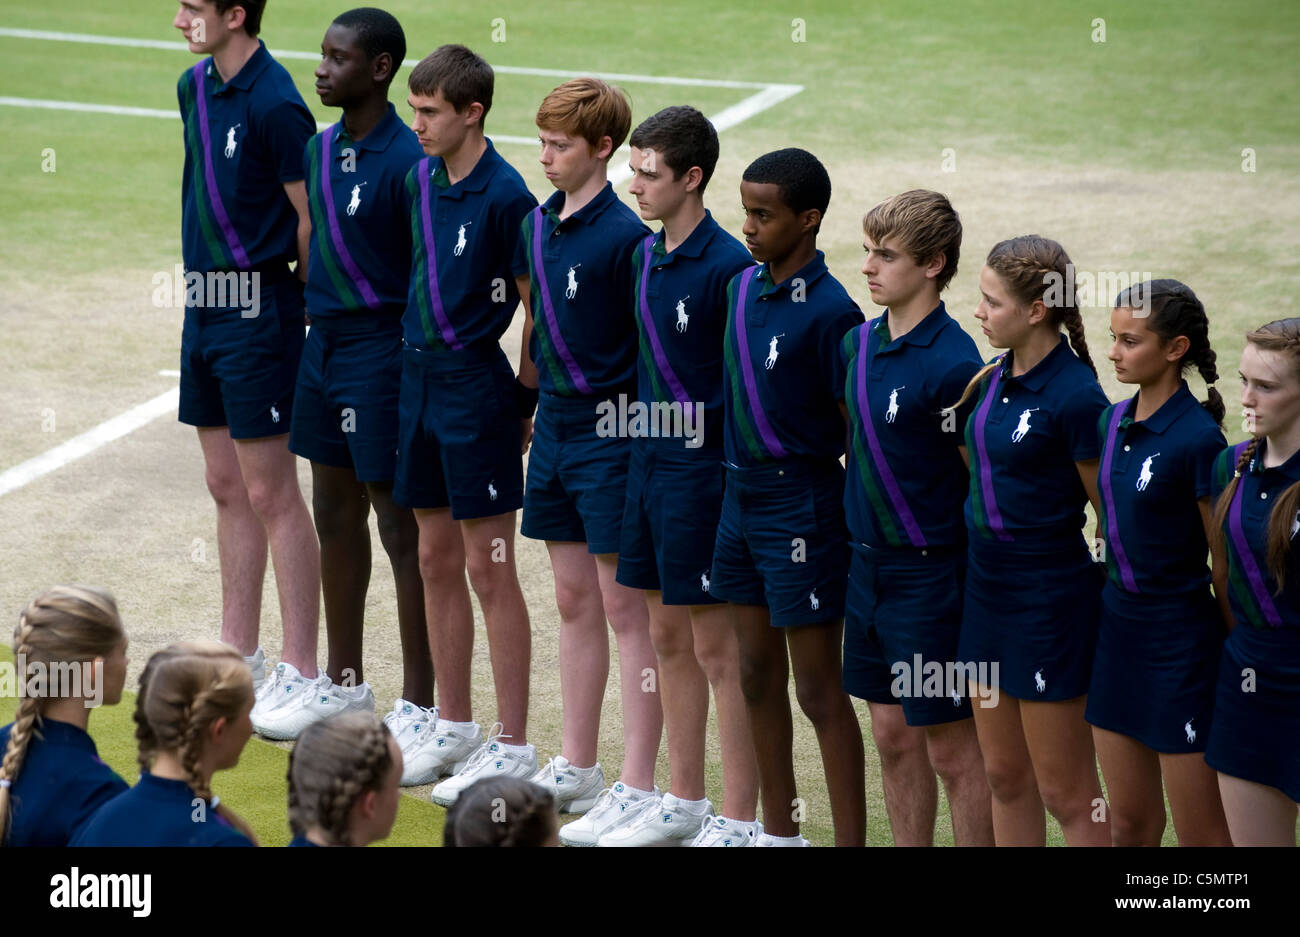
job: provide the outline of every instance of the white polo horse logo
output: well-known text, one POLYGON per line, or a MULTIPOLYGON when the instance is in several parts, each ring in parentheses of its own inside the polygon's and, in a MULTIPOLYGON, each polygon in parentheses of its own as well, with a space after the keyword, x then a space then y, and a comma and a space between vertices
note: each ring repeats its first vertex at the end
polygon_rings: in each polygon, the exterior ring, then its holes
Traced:
POLYGON ((497 500, 498 492, 494 485, 490 482, 488 486, 489 499, 493 501, 497 500))
POLYGON ((899 410, 898 401, 898 391, 905 389, 905 385, 891 390, 888 408, 886 414, 886 422, 891 423, 895 422, 899 410))
POLYGON ((702 591, 709 594, 710 588, 710 582, 707 571, 702 573, 700 578, 702 591))
POLYGON ((1196 739, 1196 732, 1192 725, 1192 720, 1188 720, 1184 725, 1184 729, 1188 743, 1194 743, 1196 739))
POLYGON ((690 298, 689 294, 677 302, 676 307, 677 320, 676 325, 676 329, 679 333, 683 333, 687 330, 689 318, 685 306, 685 300, 690 298))
POLYGON ((360 193, 361 187, 368 183, 363 182, 356 185, 352 188, 350 200, 346 210, 349 216, 354 216, 360 205, 360 193))
POLYGON ((772 370, 779 356, 777 348, 778 339, 784 336, 784 332, 774 336, 770 339, 768 355, 764 363, 765 369, 772 370))
POLYGON ((1011 436, 1013 443, 1017 443, 1023 439, 1030 429, 1029 415, 1041 408, 1032 408, 1021 411, 1018 424, 1011 436))
POLYGON ((458 229, 457 241, 453 252, 456 257, 462 255, 467 245, 467 241, 465 233, 467 228, 473 222, 465 222, 458 229))
POLYGON ((1141 468, 1140 475, 1136 483, 1137 490, 1141 491, 1145 490, 1153 478, 1152 465, 1153 460, 1161 454, 1157 453, 1146 458, 1143 463, 1141 468))
POLYGON ((952 691, 952 698, 954 707, 960 707, 961 703, 961 696, 958 690, 954 687, 952 691))
POLYGON ((270 414, 274 423, 278 423, 280 420, 280 415, 278 411, 275 406, 271 406, 270 410, 270 414))
POLYGON ((809 593, 809 598, 811 609, 815 611, 819 609, 820 605, 820 601, 816 596, 814 591, 809 593))
POLYGON ((1042 669, 1036 671, 1034 675, 1035 684, 1037 692, 1041 693, 1045 692, 1046 686, 1045 680, 1042 674, 1042 669))
POLYGON ((225 149, 224 150, 224 156, 229 159, 234 155, 237 145, 235 137, 236 130, 242 125, 240 123, 232 126, 228 129, 225 149))
POLYGON ((577 268, 581 266, 581 263, 569 267, 567 274, 568 280, 566 291, 566 298, 571 299, 575 298, 578 287, 578 283, 575 272, 577 268))

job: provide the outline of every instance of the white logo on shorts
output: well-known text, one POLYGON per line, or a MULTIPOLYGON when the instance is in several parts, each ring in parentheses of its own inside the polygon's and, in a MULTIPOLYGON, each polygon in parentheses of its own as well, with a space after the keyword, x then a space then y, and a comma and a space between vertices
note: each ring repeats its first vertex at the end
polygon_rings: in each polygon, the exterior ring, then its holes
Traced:
POLYGON ((1039 670, 1035 672, 1034 677, 1037 692, 1042 693, 1046 691, 1046 683, 1040 668, 1039 670))
POLYGON ((1152 470, 1152 461, 1161 454, 1157 453, 1146 458, 1143 463, 1141 468, 1140 475, 1136 483, 1137 490, 1141 491, 1145 490, 1154 476, 1152 470))
POLYGON ((1022 411, 1019 417, 1019 421, 1011 436, 1013 443, 1017 443, 1023 439, 1030 429, 1029 415, 1040 408, 1033 408, 1022 411))
POLYGON ((890 393, 889 404, 886 413, 886 422, 891 423, 895 422, 899 410, 898 399, 898 392, 906 387, 904 385, 893 389, 890 393))
POLYGON ((812 610, 818 610, 820 606, 820 600, 815 596, 815 590, 809 593, 809 597, 810 605, 812 610))
POLYGON ((226 144, 224 151, 224 156, 229 159, 235 154, 237 143, 235 137, 236 130, 242 125, 240 124, 232 125, 228 130, 226 144))
POLYGON ((566 298, 571 299, 575 299, 578 286, 575 270, 582 265, 581 263, 569 267, 567 274, 568 281, 566 291, 566 298))
POLYGON ((710 588, 710 581, 706 570, 700 577, 702 591, 709 594, 710 588))
POLYGON ((459 226, 457 237, 457 242, 454 248, 453 252, 456 257, 462 255, 467 245, 467 241, 465 233, 466 229, 473 222, 466 222, 459 226))
POLYGON ((278 411, 275 406, 271 406, 270 410, 270 414, 273 420, 273 422, 278 423, 280 420, 280 415, 278 411))
POLYGON ((679 333, 683 333, 687 330, 689 317, 686 311, 685 300, 690 298, 689 294, 677 302, 676 307, 676 312, 677 318, 676 325, 676 329, 679 333))
POLYGON ((1194 743, 1196 739, 1196 732, 1192 725, 1192 720, 1189 719, 1184 725, 1184 729, 1188 743, 1194 743))
POLYGON ((488 486, 488 491, 490 500, 494 501, 498 498, 498 493, 491 481, 488 486))

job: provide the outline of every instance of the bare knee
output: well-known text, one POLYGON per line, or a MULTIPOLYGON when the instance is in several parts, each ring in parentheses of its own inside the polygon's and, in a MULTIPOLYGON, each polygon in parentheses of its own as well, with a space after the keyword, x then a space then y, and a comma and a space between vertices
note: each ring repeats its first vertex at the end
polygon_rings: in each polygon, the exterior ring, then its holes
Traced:
POLYGON ((381 509, 376 503, 376 523, 381 543, 390 558, 406 557, 418 549, 418 528, 409 510, 390 503, 381 509))
POLYGON ((672 658, 687 655, 694 657, 695 647, 688 620, 684 622, 676 618, 661 617, 656 616, 650 618, 650 636, 656 655, 661 658, 672 658))
POLYGON ((801 709, 814 726, 822 725, 839 714, 847 703, 847 697, 837 681, 826 681, 815 679, 800 679, 796 675, 796 698, 801 709))
POLYGON ((355 493, 345 496, 326 491, 322 485, 313 488, 312 498, 313 514, 318 536, 323 540, 344 536, 356 536, 368 521, 369 503, 365 496, 355 493))
POLYGON ((890 706, 887 719, 878 716, 888 704, 882 704, 871 708, 873 718, 871 719, 873 739, 883 763, 894 764, 915 756, 924 748, 924 736, 921 731, 907 725, 901 713, 901 707, 890 706))
POLYGON ((756 703, 765 699, 777 689, 783 686, 786 678, 783 668, 769 655, 760 653, 746 652, 742 650, 739 656, 739 675, 741 692, 747 703, 756 703))
POLYGON ((1040 794, 1044 805, 1048 812, 1062 824, 1067 824, 1099 807, 1104 807, 1104 801, 1098 802, 1091 797, 1093 793, 1088 785, 1070 780, 1063 779, 1043 782, 1039 784, 1040 794))
POLYGON ((957 734, 950 731, 940 735, 929 735, 927 739, 928 757, 933 768, 945 785, 949 787, 974 773, 983 773, 982 758, 977 740, 972 729, 968 734, 964 732, 957 734))
POLYGON ((1034 792, 1037 786, 1032 766, 1029 762, 1021 763, 989 758, 986 752, 985 761, 986 776, 993 798, 1001 803, 1013 803, 1034 792))
POLYGON ((248 496, 244 486, 243 478, 236 463, 229 466, 218 466, 210 464, 206 467, 205 480, 208 489, 218 507, 225 508, 246 504, 248 496))
MULTIPOLYGON (((584 584, 557 581, 555 591, 557 607, 562 622, 572 622, 581 621, 599 614, 601 607, 600 596, 593 584, 584 584)), ((605 627, 602 619, 601 628, 605 627)))
POLYGON ((463 577, 464 559, 458 545, 454 546, 442 538, 421 539, 418 549, 419 570, 423 581, 433 586, 443 586, 455 580, 463 577))
POLYGON ((1115 845, 1137 845, 1160 844, 1167 822, 1163 805, 1156 811, 1133 809, 1125 805, 1112 802, 1110 816, 1110 829, 1112 841, 1115 845))
POLYGON ((508 562, 504 547, 500 550, 491 547, 485 548, 467 548, 466 559, 466 568, 472 588, 481 599, 494 593, 509 583, 515 575, 513 565, 508 562))

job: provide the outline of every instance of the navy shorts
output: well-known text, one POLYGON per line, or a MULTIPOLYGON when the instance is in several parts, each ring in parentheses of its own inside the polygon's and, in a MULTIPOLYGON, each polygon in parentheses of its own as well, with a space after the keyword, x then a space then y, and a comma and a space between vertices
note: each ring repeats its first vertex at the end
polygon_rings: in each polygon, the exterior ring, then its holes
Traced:
POLYGON ((1210 767, 1225 774, 1277 788, 1293 801, 1300 802, 1300 691, 1300 628, 1293 623, 1277 628, 1264 628, 1238 623, 1226 640, 1219 668, 1214 712, 1205 759, 1210 767))
POLYGON ((287 270, 273 277, 262 273, 256 315, 245 317, 247 310, 240 308, 186 307, 182 332, 178 421, 198 427, 228 427, 233 439, 265 438, 289 433, 296 380, 306 332, 305 311, 299 285, 287 270))
POLYGON ((419 349, 404 343, 399 412, 397 465, 393 496, 397 504, 415 509, 450 508, 453 519, 462 520, 495 516, 520 509, 523 481, 520 424, 513 392, 514 373, 501 347, 494 345, 480 352, 419 349))
POLYGON ((597 431, 599 398, 565 398, 542 393, 534 425, 534 435, 529 457, 521 533, 526 537, 543 541, 586 542, 591 554, 617 554, 621 545, 621 533, 631 439, 619 437, 599 437, 597 431))
POLYGON ((728 464, 725 492, 713 559, 712 595, 733 603, 768 607, 772 625, 782 627, 833 622, 842 619, 849 562, 849 539, 843 512, 844 470, 837 461, 816 463, 791 460, 741 469, 728 464))
POLYGON ((359 482, 393 482, 398 442, 398 405, 402 369, 400 321, 375 322, 370 329, 336 330, 318 318, 308 333, 297 380, 289 446, 290 451, 313 462, 333 467, 354 469, 359 482))
POLYGON ((1183 754, 1205 751, 1213 715, 1215 690, 1225 630, 1219 608, 1208 589, 1185 596, 1151 596, 1127 593, 1108 582, 1102 594, 1102 612, 1085 717, 1091 725, 1132 737, 1158 753, 1183 754))
POLYGON ((989 682, 1013 698, 1031 701, 1064 701, 1087 694, 1100 614, 1100 596, 1105 576, 1103 564, 1094 563, 1081 538, 1077 546, 1042 552, 982 540, 970 542, 958 660, 989 674, 989 682))
POLYGON ((628 476, 616 581, 631 588, 661 591, 663 604, 685 606, 720 603, 710 592, 713 552, 723 500, 725 473, 720 450, 684 450, 678 440, 671 445, 651 444, 636 440, 633 445, 628 476))
POLYGON ((926 548, 875 549, 854 543, 846 600, 843 680, 846 693, 874 703, 901 704, 908 726, 936 725, 971 718, 972 711, 963 670, 955 668, 961 623, 965 564, 964 549, 926 548))

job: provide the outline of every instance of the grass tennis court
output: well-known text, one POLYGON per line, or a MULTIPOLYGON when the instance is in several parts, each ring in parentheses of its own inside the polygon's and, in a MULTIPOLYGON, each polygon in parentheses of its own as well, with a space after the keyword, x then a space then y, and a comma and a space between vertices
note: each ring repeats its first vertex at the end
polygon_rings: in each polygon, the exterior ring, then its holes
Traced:
MULTIPOLYGON (((724 228, 740 231, 739 176, 754 156, 784 146, 804 146, 825 162, 835 188, 820 240, 832 272, 872 315, 862 275, 860 215, 889 194, 920 186, 945 192, 963 217, 964 257, 944 300, 987 352, 973 317, 979 261, 999 239, 1032 232, 1060 240, 1082 272, 1132 271, 1181 279, 1196 290, 1210 314, 1231 443, 1244 438, 1236 406, 1236 369, 1246 328, 1297 313, 1296 233, 1300 230, 1300 114, 1281 97, 1297 85, 1300 8, 1265 4, 1149 3, 1138 8, 1081 2, 904 4, 666 2, 618 9, 565 0, 541 5, 508 0, 441 8, 405 0, 382 4, 402 20, 412 60, 444 42, 463 42, 502 68, 486 130, 540 198, 551 192, 535 158, 532 117, 540 98, 567 76, 596 72, 627 75, 635 123, 667 104, 690 103, 714 117, 734 109, 706 202, 724 228), (744 104, 770 85, 798 85, 802 90, 762 108, 744 104)), ((0 474, 175 388, 182 310, 153 305, 154 277, 179 263, 181 125, 176 116, 175 80, 195 60, 179 44, 168 3, 9 0, 0 16, 0 205, 0 282, 6 353, 0 392, 0 474), (86 35, 137 41, 112 45, 65 38, 86 35), (71 104, 141 110, 127 113, 66 109, 71 104), (15 34, 22 29, 66 35, 60 39, 15 34)), ((149 653, 182 637, 217 636, 221 611, 214 513, 194 431, 176 422, 174 407, 135 430, 0 496, 0 636, 7 642, 22 605, 45 587, 61 580, 103 584, 116 594, 131 640, 129 689, 149 653)), ((534 632, 531 735, 544 759, 559 747, 558 622, 544 545, 521 539, 518 564, 534 632)), ((284 756, 255 741, 237 770, 217 777, 216 788, 271 844, 283 838, 284 756)), ((367 618, 366 674, 384 711, 401 690, 392 576, 376 536, 367 618)), ((261 33, 271 50, 312 54, 331 18, 351 4, 270 0, 261 33)), ((818 846, 831 842, 830 816, 812 727, 796 715, 796 768, 808 809, 805 833, 818 846)), ((129 702, 91 720, 106 761, 133 780, 129 702)), ((428 788, 413 788, 389 843, 438 842, 442 810, 427 804, 428 788)), ((617 680, 607 690, 600 748, 608 779, 616 778, 621 739, 617 680)), ((1126 396, 1105 364, 1109 295, 1083 314, 1110 399, 1126 396)), ((868 840, 889 843, 876 755, 867 741, 868 840)), ((475 711, 490 724, 493 696, 480 616, 475 658, 475 711)), ((282 58, 319 122, 338 119, 316 101, 310 58, 282 58)), ((274 586, 263 600, 263 645, 274 660, 281 645, 274 586)), ((710 742, 709 795, 721 795, 716 742, 710 742)), ((394 84, 393 99, 405 119, 405 69, 394 84)), ((518 321, 503 342, 513 361, 518 351, 518 321)), ((938 822, 937 843, 952 843, 945 813, 938 822)), ((658 784, 668 786, 666 750, 662 748, 658 784)), ((311 491, 307 465, 299 463, 303 491, 311 491)), ((13 701, 0 699, 0 720, 7 721, 13 701)))

